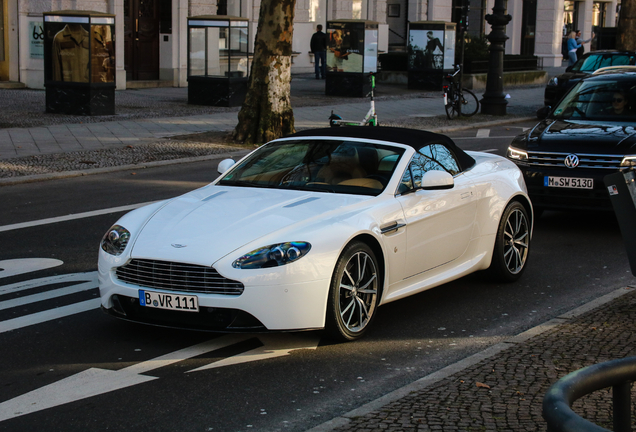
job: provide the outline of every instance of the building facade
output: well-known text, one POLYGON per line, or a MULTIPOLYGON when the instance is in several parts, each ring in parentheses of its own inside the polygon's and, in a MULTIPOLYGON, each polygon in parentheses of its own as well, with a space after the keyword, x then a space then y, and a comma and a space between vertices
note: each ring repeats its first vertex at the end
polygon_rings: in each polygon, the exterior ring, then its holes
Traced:
MULTIPOLYGON (((166 81, 174 87, 187 86, 187 17, 211 14, 242 16, 251 22, 251 36, 255 37, 261 0, 0 0, 0 81, 20 82, 31 88, 44 88, 44 82, 42 13, 58 10, 80 10, 110 13, 116 16, 115 44, 116 48, 116 80, 118 89, 125 89, 132 81, 166 81)), ((458 0, 297 0, 295 14, 292 73, 313 72, 313 57, 309 52, 309 41, 317 24, 325 25, 327 20, 348 19, 363 19, 379 22, 378 51, 384 52, 405 50, 409 21, 458 21, 458 0)), ((571 30, 580 29, 585 39, 590 38, 594 27, 612 27, 616 25, 618 0, 603 1, 541 0, 507 0, 507 11, 513 17, 507 28, 506 53, 535 55, 542 58, 544 66, 561 66, 563 56, 563 40, 571 30)), ((469 16, 469 34, 476 37, 489 33, 490 29, 484 18, 492 9, 495 0, 471 0, 469 16)))

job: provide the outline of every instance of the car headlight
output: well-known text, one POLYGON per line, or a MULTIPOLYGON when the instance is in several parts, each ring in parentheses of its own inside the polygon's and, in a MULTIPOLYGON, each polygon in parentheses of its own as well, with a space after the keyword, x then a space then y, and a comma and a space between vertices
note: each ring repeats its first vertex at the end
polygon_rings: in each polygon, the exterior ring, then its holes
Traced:
POLYGON ((117 256, 121 255, 125 249, 130 237, 130 232, 122 226, 114 225, 106 232, 101 241, 101 249, 112 255, 117 256))
POLYGON ((527 161, 528 157, 528 155, 526 151, 517 149, 513 147, 508 147, 507 153, 507 157, 515 161, 527 161))
POLYGON ((240 269, 255 269, 275 267, 291 263, 296 261, 308 253, 312 246, 306 242, 285 242, 287 243, 275 244, 257 249, 239 258, 233 262, 232 267, 240 269))
POLYGON ((548 81, 547 85, 550 86, 558 86, 559 82, 557 77, 554 77, 548 81))
POLYGON ((620 168, 629 168, 636 167, 636 155, 631 155, 629 156, 625 156, 622 161, 620 166, 622 167, 620 168))

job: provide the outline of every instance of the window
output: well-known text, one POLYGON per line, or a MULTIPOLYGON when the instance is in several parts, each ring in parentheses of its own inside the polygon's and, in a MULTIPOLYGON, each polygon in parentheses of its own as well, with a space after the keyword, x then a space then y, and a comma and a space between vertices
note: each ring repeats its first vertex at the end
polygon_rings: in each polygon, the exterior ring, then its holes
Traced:
POLYGON ((412 189, 417 189, 421 187, 422 177, 426 172, 435 170, 447 172, 454 176, 460 172, 458 163, 453 154, 448 148, 441 144, 431 144, 420 149, 413 157, 409 166, 403 177, 399 190, 399 194, 412 189))

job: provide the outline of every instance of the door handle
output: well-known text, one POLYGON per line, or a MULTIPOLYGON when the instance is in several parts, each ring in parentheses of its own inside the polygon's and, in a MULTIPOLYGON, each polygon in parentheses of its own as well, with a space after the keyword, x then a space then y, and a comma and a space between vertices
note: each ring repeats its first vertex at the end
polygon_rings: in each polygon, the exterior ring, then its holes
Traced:
POLYGON ((381 234, 386 234, 391 232, 396 231, 401 228, 406 226, 406 224, 402 223, 397 223, 399 222, 395 221, 387 225, 379 230, 381 234))

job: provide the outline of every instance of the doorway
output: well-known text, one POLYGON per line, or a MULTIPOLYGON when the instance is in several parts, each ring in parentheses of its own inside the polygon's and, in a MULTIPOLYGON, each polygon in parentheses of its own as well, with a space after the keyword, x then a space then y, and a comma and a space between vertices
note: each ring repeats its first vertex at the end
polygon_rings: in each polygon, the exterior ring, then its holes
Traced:
POLYGON ((535 45, 535 35, 537 15, 537 0, 523 0, 522 21, 522 34, 520 55, 534 55, 535 45))
POLYGON ((127 81, 142 80, 159 80, 159 43, 160 21, 160 5, 158 0, 124 0, 124 59, 127 81))

